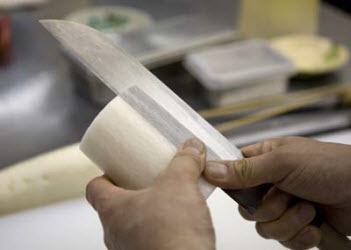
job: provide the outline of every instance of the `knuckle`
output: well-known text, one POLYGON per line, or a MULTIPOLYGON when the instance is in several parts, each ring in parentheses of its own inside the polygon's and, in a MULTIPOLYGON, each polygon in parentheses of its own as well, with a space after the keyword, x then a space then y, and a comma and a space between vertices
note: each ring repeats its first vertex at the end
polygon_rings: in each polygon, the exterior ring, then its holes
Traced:
POLYGON ((282 216, 283 212, 284 214, 284 209, 283 209, 281 204, 276 202, 271 204, 270 204, 267 206, 262 208, 261 213, 260 211, 261 216, 260 216, 262 220, 267 221, 271 221, 277 219, 282 216))
POLYGON ((195 176, 199 175, 203 170, 205 163, 199 156, 188 154, 178 154, 173 160, 170 166, 172 166, 173 176, 174 178, 169 178, 167 179, 172 180, 175 178, 178 179, 180 178, 186 181, 193 180, 195 176))
POLYGON ((269 152, 273 150, 273 146, 275 143, 275 139, 269 139, 265 141, 264 141, 261 146, 262 148, 262 152, 265 153, 269 152))
POLYGON ((176 164, 180 164, 187 167, 196 166, 200 165, 202 161, 200 157, 200 156, 189 153, 184 152, 180 152, 174 159, 174 161, 176 164))
POLYGON ((284 213, 285 209, 284 209, 286 206, 280 202, 274 202, 273 204, 272 202, 268 211, 269 214, 272 219, 276 219, 280 217, 284 213))
POLYGON ((316 215, 316 211, 313 205, 308 203, 309 202, 302 202, 298 204, 292 210, 291 215, 290 213, 291 219, 291 223, 293 227, 297 228, 301 227, 307 223, 311 222, 315 216, 316 215))
POLYGON ((247 187, 252 176, 252 163, 250 160, 246 159, 241 159, 241 160, 233 162, 230 163, 228 167, 229 167, 229 171, 231 176, 236 176, 237 181, 239 181, 239 186, 244 189, 247 187))
POLYGON ((261 147, 261 149, 263 153, 267 153, 272 151, 279 147, 282 143, 282 139, 280 138, 271 138, 273 139, 268 139, 262 142, 261 147))
POLYGON ((262 141, 258 143, 256 148, 255 146, 254 149, 254 155, 262 154, 263 153, 262 149, 263 151, 265 141, 262 141))

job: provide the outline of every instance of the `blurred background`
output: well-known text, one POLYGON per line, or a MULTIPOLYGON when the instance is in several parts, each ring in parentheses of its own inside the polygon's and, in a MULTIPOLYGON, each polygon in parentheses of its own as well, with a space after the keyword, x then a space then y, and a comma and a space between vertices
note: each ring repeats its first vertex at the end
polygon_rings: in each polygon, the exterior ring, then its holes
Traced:
MULTIPOLYGON (((86 166, 90 164, 79 152, 77 144, 92 121, 108 102, 114 98, 114 94, 89 72, 76 63, 38 22, 42 19, 63 19, 88 25, 103 32, 119 46, 138 60, 236 145, 241 146, 272 137, 298 135, 351 144, 351 84, 351 64, 350 60, 351 36, 351 2, 347 0, 215 0, 0 0, 0 170, 0 211, 0 216, 22 210, 82 196, 86 182, 99 173, 88 167, 85 177, 73 177, 77 172, 71 172, 73 182, 80 182, 64 194, 47 184, 37 184, 33 173, 50 168, 55 170, 54 176, 67 174, 67 167, 69 161, 86 166), (18 203, 26 194, 29 198, 34 193, 40 194, 40 198, 18 203), (16 190, 16 184, 24 181, 28 185, 16 190), (45 192, 52 187, 54 194, 45 192), (59 150, 68 145, 63 152, 59 150), (45 153, 44 158, 39 155, 45 153)), ((78 201, 61 205, 60 212, 53 207, 16 214, 0 219, 0 240, 5 235, 8 249, 23 249, 23 243, 27 244, 26 249, 55 249, 33 239, 21 238, 23 242, 15 240, 14 233, 21 235, 40 232, 31 229, 46 226, 39 224, 46 220, 61 225, 59 221, 70 214, 72 220, 81 213, 86 220, 93 218, 91 223, 85 227, 98 228, 98 233, 91 229, 90 233, 101 234, 98 222, 90 210, 78 201), (17 225, 21 225, 24 230, 17 232, 17 225)), ((55 237, 58 249, 98 249, 91 242, 99 237, 92 237, 88 246, 72 238, 65 238, 66 227, 72 229, 71 225, 64 225, 55 237), (70 240, 75 243, 68 246, 70 240)), ((220 249, 230 249, 229 238, 219 236, 220 249)), ((222 212, 223 197, 216 197, 214 210, 222 212)), ((219 231, 237 230, 233 225, 221 226, 219 231)), ((75 233, 79 234, 81 220, 75 223, 75 233)), ((238 244, 243 249, 251 249, 252 245, 238 244)), ((282 249, 278 246, 267 245, 267 249, 282 249)), ((251 237, 252 229, 247 228, 247 237, 251 237)), ((257 241, 249 244, 261 244, 264 250, 265 244, 257 241)), ((72 184, 67 180, 60 183, 68 186, 72 184)), ((48 238, 58 232, 52 231, 48 238)), ((240 230, 246 231, 243 225, 240 230)))

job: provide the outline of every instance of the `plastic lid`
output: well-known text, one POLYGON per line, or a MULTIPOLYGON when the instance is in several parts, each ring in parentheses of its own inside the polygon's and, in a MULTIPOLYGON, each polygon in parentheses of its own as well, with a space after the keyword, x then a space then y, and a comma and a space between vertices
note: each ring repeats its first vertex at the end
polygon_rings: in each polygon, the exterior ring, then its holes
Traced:
POLYGON ((186 57, 185 66, 205 87, 211 90, 222 90, 229 89, 247 84, 254 83, 263 78, 278 77, 287 77, 291 75, 295 72, 295 68, 292 62, 270 46, 268 42, 261 40, 250 40, 252 41, 238 42, 214 47, 204 51, 192 53, 186 57))

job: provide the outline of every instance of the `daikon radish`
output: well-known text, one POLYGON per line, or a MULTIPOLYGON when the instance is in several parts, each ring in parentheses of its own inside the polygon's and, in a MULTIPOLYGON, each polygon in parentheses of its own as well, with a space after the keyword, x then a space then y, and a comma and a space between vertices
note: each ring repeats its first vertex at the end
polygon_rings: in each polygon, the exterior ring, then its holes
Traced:
POLYGON ((95 177, 103 174, 84 154, 80 152, 78 144, 74 144, 52 152, 47 153, 31 159, 6 168, 0 171, 0 215, 11 213, 60 201, 77 197, 84 195, 86 184, 95 177))
MULTIPOLYGON (((160 172, 165 169, 175 154, 178 147, 188 139, 196 137, 203 141, 207 145, 208 151, 208 159, 236 159, 241 157, 239 150, 229 143, 218 144, 223 139, 213 140, 217 136, 212 134, 212 130, 208 129, 200 121, 196 122, 195 118, 189 117, 181 122, 174 117, 174 113, 171 114, 149 95, 138 87, 135 86, 128 89, 113 100, 97 117, 87 131, 82 141, 81 146, 82 151, 94 162, 118 185, 124 188, 133 189, 140 189, 149 186, 160 172)), ((215 187, 211 185, 201 178, 199 184, 204 197, 208 197, 214 191, 215 187)))

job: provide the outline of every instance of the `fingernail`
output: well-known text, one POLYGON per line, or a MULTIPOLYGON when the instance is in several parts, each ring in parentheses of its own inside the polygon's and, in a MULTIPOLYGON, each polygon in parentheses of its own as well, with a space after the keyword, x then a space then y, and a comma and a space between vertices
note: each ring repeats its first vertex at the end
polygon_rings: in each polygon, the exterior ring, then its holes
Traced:
POLYGON ((195 138, 194 138, 187 141, 186 141, 183 147, 184 151, 198 155, 202 155, 205 151, 205 147, 203 143, 199 140, 195 138))
POLYGON ((228 172, 228 168, 225 165, 217 163, 208 163, 205 171, 212 177, 216 179, 221 179, 226 177, 228 172))
POLYGON ((307 221, 313 218, 315 214, 315 212, 314 208, 310 205, 305 205, 305 204, 299 207, 298 212, 299 219, 303 222, 307 221))

